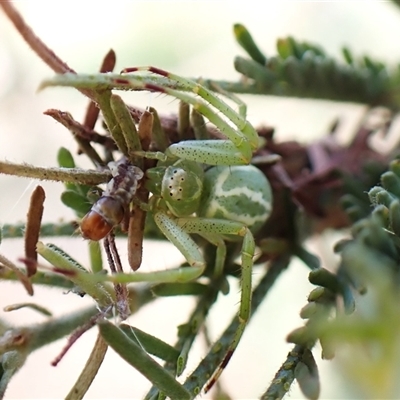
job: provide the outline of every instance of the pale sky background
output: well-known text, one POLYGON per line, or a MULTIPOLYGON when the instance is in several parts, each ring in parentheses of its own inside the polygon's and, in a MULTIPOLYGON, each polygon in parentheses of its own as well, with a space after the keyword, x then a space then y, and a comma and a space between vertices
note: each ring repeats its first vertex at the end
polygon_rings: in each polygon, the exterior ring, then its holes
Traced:
MULTIPOLYGON (((298 39, 316 42, 336 56, 344 44, 360 54, 364 53, 394 63, 400 59, 398 40, 400 28, 400 12, 390 2, 368 1, 175 1, 56 1, 16 1, 17 7, 39 36, 64 60, 78 72, 95 72, 106 52, 112 47, 117 53, 117 71, 127 66, 152 65, 187 76, 213 78, 235 79, 239 76, 233 69, 233 57, 245 54, 233 39, 232 24, 239 22, 246 25, 261 48, 268 55, 273 55, 277 37, 292 35, 298 39)), ((35 56, 0 11, 0 158, 16 162, 27 162, 37 165, 53 166, 60 145, 76 150, 75 142, 64 128, 42 113, 50 107, 70 111, 77 120, 81 120, 88 101, 72 89, 53 88, 37 93, 37 88, 42 79, 52 76, 52 72, 35 56)), ((234 399, 255 399, 264 391, 292 346, 285 343, 284 337, 293 329, 304 324, 297 315, 311 288, 307 283, 308 270, 299 263, 294 263, 270 294, 251 322, 239 347, 221 379, 234 399)), ((363 108, 357 105, 275 98, 243 96, 248 105, 248 117, 254 125, 264 124, 276 126, 277 138, 305 141, 322 136, 334 118, 340 117, 345 131, 350 135, 362 113, 363 108)), ((63 398, 78 375, 92 347, 94 332, 90 332, 78 341, 56 369, 49 365, 64 345, 65 339, 34 353, 10 387, 7 398, 63 398)), ((98 377, 86 398, 141 398, 149 384, 110 351, 98 377)), ((176 332, 167 329, 182 323, 191 308, 190 302, 170 299, 157 302, 131 318, 130 323, 173 343, 176 332)), ((0 175, 0 224, 25 219, 30 193, 37 182, 0 175)), ((314 352, 321 369, 322 392, 321 399, 349 398, 349 392, 331 371, 333 363, 319 360, 319 349, 314 352)), ((211 331, 215 338, 237 310, 238 290, 234 281, 230 295, 222 298, 219 308, 211 314, 211 331)), ((87 300, 42 289, 33 300, 49 307, 57 314, 62 314, 73 305, 89 304, 87 300)), ((159 270, 174 264, 180 256, 173 248, 166 258, 164 247, 154 243, 147 246, 143 270, 159 270)), ((43 183, 47 196, 44 222, 73 217, 67 209, 58 206, 62 185, 43 183)), ((151 105, 167 112, 176 112, 176 100, 154 95, 146 95, 137 98, 133 96, 131 103, 141 107, 151 105)), ((2 284, 0 306, 29 300, 20 286, 2 284)), ((79 261, 86 262, 86 251, 83 241, 51 239, 73 255, 78 254, 79 261)), ((22 241, 6 240, 1 245, 0 251, 15 260, 23 253, 22 241)), ((16 311, 6 316, 16 323, 22 324, 42 320, 30 311, 16 311)), ((199 344, 193 365, 188 367, 189 372, 203 356, 199 344)), ((304 398, 295 386, 289 398, 298 399, 304 398)), ((331 240, 322 238, 319 243, 326 249, 331 240)), ((126 254, 126 244, 120 243, 122 258, 126 254)), ((88 165, 84 160, 77 159, 82 166, 88 165)), ((262 272, 255 270, 255 278, 262 272)))

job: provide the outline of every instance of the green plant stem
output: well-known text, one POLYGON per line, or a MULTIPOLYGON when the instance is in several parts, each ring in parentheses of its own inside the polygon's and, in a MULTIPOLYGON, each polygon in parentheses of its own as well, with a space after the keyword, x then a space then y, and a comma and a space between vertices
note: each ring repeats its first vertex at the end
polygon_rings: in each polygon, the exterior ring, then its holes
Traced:
POLYGON ((65 399, 68 400, 79 400, 83 398, 89 388, 99 369, 104 359, 108 346, 100 334, 98 334, 97 339, 90 355, 80 375, 68 394, 65 399))
MULTIPOLYGON (((218 340, 212 347, 206 356, 188 378, 185 382, 184 387, 194 396, 198 395, 210 377, 221 363, 232 340, 237 330, 239 322, 236 315, 230 324, 218 340)), ((253 292, 252 299, 252 305, 250 317, 252 317, 279 276, 285 270, 289 264, 291 258, 282 257, 273 261, 265 274, 253 292)))
MULTIPOLYGON (((5 346, 4 350, 20 349, 22 347, 30 352, 59 339, 71 333, 72 331, 88 322, 91 317, 99 314, 99 310, 97 306, 90 306, 66 315, 55 318, 50 318, 46 321, 40 324, 17 327, 13 327, 9 325, 4 321, 0 320, 0 332, 10 331, 12 336, 22 335, 22 339, 18 341, 17 346, 12 342, 8 341, 3 338, 4 342, 0 342, 5 346)), ((134 290, 130 290, 129 294, 130 306, 130 310, 134 313, 143 306, 154 299, 148 285, 134 290)))
POLYGON ((53 342, 69 334, 75 329, 86 323, 90 318, 99 313, 98 309, 94 305, 57 318, 50 318, 43 323, 33 325, 17 327, 10 327, 6 333, 2 337, 0 341, 0 352, 4 353, 11 350, 16 350, 22 353, 27 354, 43 346, 53 342))
POLYGON ((81 310, 79 310, 64 316, 50 319, 41 324, 21 329, 27 329, 30 333, 30 338, 29 349, 33 351, 41 347, 64 337, 77 328, 85 324, 88 320, 99 312, 97 307, 91 306, 81 310))
POLYGON ((105 320, 99 323, 100 333, 108 344, 126 361, 140 372, 148 379, 160 388, 160 390, 172 399, 179 400, 188 400, 191 398, 189 392, 179 383, 175 379, 171 374, 164 369, 139 346, 127 336, 116 326, 105 320))
MULTIPOLYGON (((178 359, 173 362, 167 362, 164 367, 166 371, 170 372, 173 375, 180 375, 186 365, 187 360, 187 356, 195 338, 198 334, 210 309, 216 300, 222 284, 225 278, 220 278, 218 282, 214 282, 213 285, 208 286, 206 292, 202 295, 188 320, 188 322, 180 326, 179 338, 174 347, 179 353, 178 359)), ((148 393, 145 398, 149 400, 155 398, 160 395, 159 390, 153 386, 148 393)))
POLYGON ((277 372, 271 384, 268 388, 266 392, 261 396, 261 400, 279 400, 283 398, 288 392, 292 384, 295 379, 295 368, 297 364, 301 361, 302 356, 306 348, 300 345, 295 345, 293 349, 289 353, 286 359, 280 368, 277 372))
MULTIPOLYGON (((60 275, 45 273, 37 270, 36 274, 29 278, 33 285, 37 284, 60 288, 61 289, 72 289, 74 285, 71 281, 67 279, 60 275)), ((0 279, 4 280, 13 281, 19 281, 19 280, 15 273, 11 270, 3 268, 0 268, 0 279)))
POLYGON ((19 164, 8 162, 0 161, 0 173, 16 176, 25 177, 42 180, 48 180, 62 182, 68 182, 80 184, 95 185, 107 182, 111 177, 110 171, 102 171, 86 170, 75 168, 50 168, 38 167, 27 164, 19 164))

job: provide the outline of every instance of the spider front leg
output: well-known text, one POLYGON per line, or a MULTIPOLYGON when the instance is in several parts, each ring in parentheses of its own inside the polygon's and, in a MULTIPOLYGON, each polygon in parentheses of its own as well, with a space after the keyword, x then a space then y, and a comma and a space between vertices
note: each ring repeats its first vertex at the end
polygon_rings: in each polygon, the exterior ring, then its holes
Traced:
POLYGON ((165 153, 167 157, 179 158, 212 165, 245 165, 250 163, 253 154, 259 145, 259 138, 257 132, 242 114, 243 107, 237 112, 212 91, 197 82, 154 67, 135 67, 126 69, 122 72, 148 71, 153 74, 133 75, 121 75, 109 74, 89 75, 63 74, 42 83, 41 88, 48 86, 60 85, 86 89, 107 90, 117 89, 126 90, 144 90, 163 93, 174 97, 190 105, 212 123, 228 139, 224 140, 194 140, 183 141, 169 146, 165 153))
MULTIPOLYGON (((185 268, 186 272, 193 271, 192 279, 202 276, 206 266, 204 258, 197 245, 190 236, 190 234, 199 234, 205 238, 209 238, 211 243, 216 243, 216 238, 222 239, 225 235, 243 238, 241 253, 241 293, 240 306, 238 315, 239 321, 239 326, 220 366, 211 380, 208 385, 208 389, 214 384, 220 375, 236 349, 241 339, 250 315, 253 259, 255 250, 255 243, 254 238, 249 228, 244 224, 239 222, 221 219, 211 219, 194 217, 182 218, 172 218, 163 212, 156 212, 154 216, 155 221, 160 229, 164 234, 181 252, 189 263, 190 267, 185 268)), ((221 273, 225 262, 225 245, 221 239, 220 246, 222 246, 217 248, 217 255, 215 265, 220 264, 219 273, 221 273), (220 247, 223 251, 219 252, 220 247)), ((184 282, 188 278, 183 276, 178 281, 184 282)))
POLYGON ((187 140, 171 145, 167 150, 165 155, 212 165, 238 165, 249 164, 253 153, 258 148, 259 140, 257 132, 243 114, 237 112, 210 90, 196 82, 154 67, 135 67, 126 69, 121 72, 148 71, 167 78, 181 90, 150 83, 144 84, 145 89, 165 93, 179 99, 185 103, 191 104, 196 111, 203 115, 219 129, 230 140, 187 140), (192 96, 186 92, 192 92, 199 97, 192 96), (220 114, 226 118, 222 118, 220 114), (215 108, 210 107, 209 104, 215 108))
MULTIPOLYGON (((179 225, 175 219, 170 217, 164 212, 154 212, 154 220, 158 227, 170 242, 175 245, 188 262, 190 266, 185 268, 181 268, 178 270, 185 270, 187 275, 180 277, 176 275, 176 282, 185 282, 189 280, 195 279, 201 276, 206 268, 206 264, 203 256, 198 246, 186 231, 179 225)), ((170 272, 174 273, 174 270, 170 272)))

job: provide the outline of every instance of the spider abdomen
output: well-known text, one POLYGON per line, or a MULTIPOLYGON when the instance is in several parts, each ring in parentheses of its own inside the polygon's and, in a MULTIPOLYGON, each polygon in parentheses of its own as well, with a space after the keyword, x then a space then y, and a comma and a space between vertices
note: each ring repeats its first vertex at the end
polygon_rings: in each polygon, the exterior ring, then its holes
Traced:
POLYGON ((203 193, 198 216, 209 218, 221 218, 241 222, 248 226, 253 233, 259 230, 268 218, 272 210, 272 193, 270 185, 264 174, 257 168, 248 164, 247 166, 217 166, 210 169, 205 173, 205 177, 203 183, 203 193))

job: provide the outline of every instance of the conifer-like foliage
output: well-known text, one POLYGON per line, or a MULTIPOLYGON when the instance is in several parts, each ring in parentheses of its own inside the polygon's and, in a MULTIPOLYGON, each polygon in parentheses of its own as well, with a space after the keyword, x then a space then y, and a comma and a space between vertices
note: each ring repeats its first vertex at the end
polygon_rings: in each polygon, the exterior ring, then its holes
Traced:
MULTIPOLYGON (((264 55, 246 27, 238 23, 234 27, 234 37, 249 56, 233 59, 239 78, 234 82, 182 77, 154 66, 127 68, 120 73, 113 72, 116 55, 110 50, 98 73, 78 74, 35 36, 9 1, 0 6, 35 53, 56 73, 37 83, 41 90, 78 90, 90 100, 83 123, 69 113, 54 109, 45 112, 72 132, 81 153, 91 161, 94 169, 82 169, 72 149, 59 149, 57 166, 44 168, 0 160, 0 173, 58 182, 65 187, 59 202, 51 206, 72 208, 77 218, 70 222, 42 224, 45 193, 40 185, 33 191, 26 221, 0 227, 0 280, 22 285, 31 296, 40 284, 94 300, 92 306, 56 318, 33 297, 30 303, 9 305, 7 311, 28 307, 46 316, 45 323, 30 325, 13 325, 0 312, 0 398, 7 398, 7 386, 35 350, 64 337, 69 342, 52 364, 56 365, 86 330, 94 329, 99 333, 83 371, 76 372, 76 383, 65 395, 67 399, 83 399, 102 364, 108 347, 113 349, 121 359, 149 380, 149 391, 144 398, 195 399, 212 390, 214 398, 235 398, 219 379, 241 342, 246 340, 246 327, 292 260, 298 258, 310 269, 308 280, 314 287, 299 312, 304 324, 286 335, 293 347, 274 376, 266 377, 264 387, 258 388, 262 399, 282 399, 296 381, 306 398, 318 400, 320 392, 319 360, 336 358, 351 385, 368 398, 394 398, 400 394, 397 382, 400 342, 400 161, 397 148, 383 154, 370 145, 370 138, 378 131, 387 132, 392 121, 387 112, 400 109, 400 68, 342 49, 342 59, 332 58, 321 46, 287 37, 277 40, 276 55, 264 55), (315 143, 278 142, 272 128, 253 127, 246 115, 246 104, 239 98, 242 93, 357 102, 371 107, 350 143, 345 146, 338 144, 334 126, 328 135, 315 143), (195 304, 185 323, 179 326, 174 344, 136 328, 134 314, 149 302, 172 295, 195 304), (171 269, 149 272, 141 269, 143 240, 147 239, 168 240, 182 253, 186 262, 171 269), (207 329, 210 312, 235 281, 242 294, 234 317, 217 341, 210 340, 207 329), (348 228, 346 236, 331 250, 339 255, 337 265, 325 265, 305 245, 306 239, 325 230, 348 228), (145 91, 162 93, 180 101, 176 116, 162 116, 156 109, 125 103, 120 91, 145 91), (80 265, 79 254, 68 254, 55 244, 61 235, 87 241, 91 265, 80 265), (200 336, 207 344, 203 359, 191 371, 186 368, 194 342, 200 336), (2 253, 1 242, 17 237, 24 237, 17 264, 11 261, 15 256, 2 253), (121 258, 116 244, 121 236, 128 238, 127 259, 121 258), (372 109, 376 106, 387 107, 385 112, 372 109), (255 270, 261 278, 254 285, 255 270)), ((256 368, 249 357, 244 373, 256 368)))

